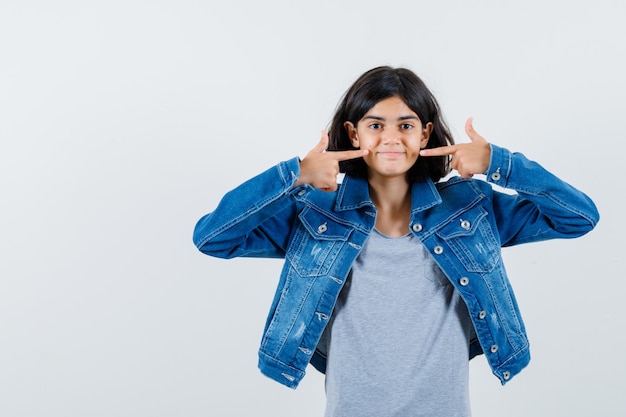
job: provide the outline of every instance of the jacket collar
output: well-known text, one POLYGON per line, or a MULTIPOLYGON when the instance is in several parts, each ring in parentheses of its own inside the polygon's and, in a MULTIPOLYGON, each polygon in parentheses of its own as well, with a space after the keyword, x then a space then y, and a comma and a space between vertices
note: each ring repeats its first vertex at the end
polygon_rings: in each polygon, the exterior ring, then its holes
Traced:
POLYGON ((442 199, 434 182, 430 179, 426 179, 426 180, 413 183, 411 192, 412 202, 412 207, 411 214, 413 215, 420 211, 423 211, 441 203, 442 199))
MULTIPOLYGON (((369 187, 366 179, 345 176, 337 191, 337 196, 335 210, 340 211, 351 210, 364 207, 374 207, 369 195, 369 187)), ((411 214, 425 210, 441 203, 442 200, 436 186, 432 180, 428 179, 423 181, 413 183, 411 191, 412 203, 412 207, 411 214)))
POLYGON ((335 206, 335 210, 338 211, 352 210, 364 207, 374 207, 369 195, 369 187, 366 178, 349 177, 345 175, 341 184, 339 184, 335 206))

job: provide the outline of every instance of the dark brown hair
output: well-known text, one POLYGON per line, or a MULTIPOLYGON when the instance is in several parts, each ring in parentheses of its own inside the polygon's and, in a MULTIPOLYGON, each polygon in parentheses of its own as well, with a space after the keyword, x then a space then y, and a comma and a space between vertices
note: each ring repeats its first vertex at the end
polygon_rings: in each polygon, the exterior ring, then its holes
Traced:
MULTIPOLYGON (((329 151, 336 151, 357 149, 352 144, 344 125, 345 121, 351 121, 355 127, 365 114, 375 105, 382 100, 391 97, 399 97, 405 102, 407 106, 417 114, 422 124, 433 123, 433 129, 426 148, 432 148, 454 144, 454 140, 443 118, 437 101, 425 84, 418 76, 408 69, 382 66, 370 70, 361 75, 347 91, 339 104, 331 123, 329 130, 329 151)), ((419 158, 407 174, 409 181, 418 181, 429 178, 436 182, 450 172, 449 157, 437 157, 419 158)), ((340 171, 350 176, 367 178, 367 166, 362 158, 340 162, 340 171)))

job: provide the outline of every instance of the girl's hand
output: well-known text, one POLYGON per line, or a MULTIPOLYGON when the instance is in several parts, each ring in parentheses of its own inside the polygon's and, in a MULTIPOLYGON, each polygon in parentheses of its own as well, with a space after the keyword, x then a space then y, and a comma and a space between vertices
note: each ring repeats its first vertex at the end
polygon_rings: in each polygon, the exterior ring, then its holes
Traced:
POLYGON ((471 141, 470 143, 452 145, 429 149, 420 150, 420 156, 426 157, 435 156, 452 156, 450 166, 457 171, 462 178, 469 178, 476 174, 483 174, 489 167, 491 156, 491 148, 488 142, 474 130, 472 123, 474 119, 468 118, 465 125, 465 130, 471 141))
POLYGON ((339 172, 339 162, 357 158, 367 155, 368 150, 355 150, 326 152, 329 140, 328 135, 326 131, 322 131, 322 137, 319 143, 310 151, 300 163, 300 175, 294 186, 305 184, 309 184, 314 187, 326 191, 335 191, 337 188, 337 181, 336 177, 339 172))

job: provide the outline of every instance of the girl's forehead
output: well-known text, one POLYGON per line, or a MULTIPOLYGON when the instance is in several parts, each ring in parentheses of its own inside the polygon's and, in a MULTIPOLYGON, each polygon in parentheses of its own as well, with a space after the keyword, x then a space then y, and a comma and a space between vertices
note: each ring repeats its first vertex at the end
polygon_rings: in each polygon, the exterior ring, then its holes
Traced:
POLYGON ((365 113, 364 118, 370 115, 383 114, 395 115, 410 116, 418 116, 406 103, 402 98, 395 96, 387 98, 383 99, 378 102, 373 106, 365 113))

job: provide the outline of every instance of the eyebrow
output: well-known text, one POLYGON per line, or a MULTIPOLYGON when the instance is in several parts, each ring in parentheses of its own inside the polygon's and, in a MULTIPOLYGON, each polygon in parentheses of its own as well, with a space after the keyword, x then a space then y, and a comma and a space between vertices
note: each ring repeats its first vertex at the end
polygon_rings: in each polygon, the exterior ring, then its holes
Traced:
MULTIPOLYGON (((419 117, 410 115, 405 115, 407 116, 402 116, 397 119, 397 121, 414 120, 420 120, 419 117)), ((386 121, 386 119, 382 117, 373 115, 367 115, 362 119, 369 119, 381 121, 386 121)))

